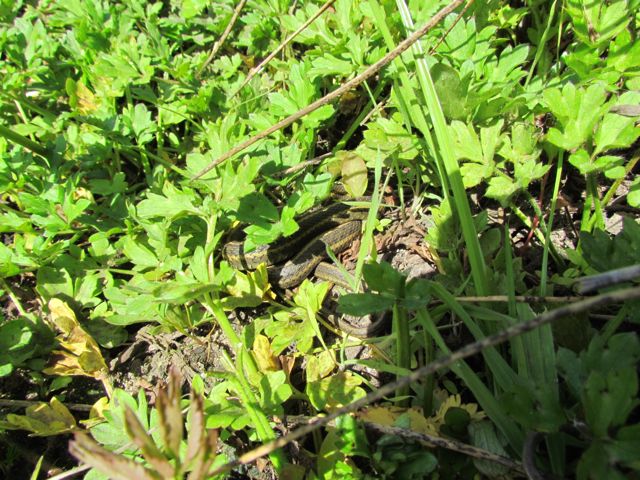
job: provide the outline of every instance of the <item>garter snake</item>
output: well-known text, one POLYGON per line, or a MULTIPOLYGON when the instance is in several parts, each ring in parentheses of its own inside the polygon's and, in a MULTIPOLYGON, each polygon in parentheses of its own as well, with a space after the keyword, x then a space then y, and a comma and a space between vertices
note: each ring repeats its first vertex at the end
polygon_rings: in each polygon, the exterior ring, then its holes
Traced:
POLYGON ((296 220, 300 228, 294 235, 280 239, 270 245, 263 245, 250 252, 245 252, 243 241, 230 241, 223 246, 223 256, 234 267, 241 270, 256 269, 260 264, 265 263, 269 268, 269 276, 280 288, 291 288, 302 282, 326 256, 326 245, 337 253, 343 250, 360 235, 361 222, 367 215, 367 209, 357 209, 341 203, 336 203, 322 209, 303 215, 296 220))
MULTIPOLYGON (((338 269, 322 262, 326 257, 327 246, 335 253, 343 251, 360 236, 362 223, 368 212, 366 208, 357 208, 341 203, 336 203, 296 218, 300 228, 294 235, 280 239, 270 245, 263 245, 250 252, 245 252, 243 241, 229 241, 223 247, 223 256, 234 267, 240 270, 251 270, 263 263, 267 264, 270 280, 283 289, 293 288, 299 284, 319 266, 315 276, 344 287, 345 281, 338 269)), ((356 325, 350 322, 336 321, 342 330, 360 337, 370 336, 377 332, 383 324, 382 319, 373 320, 365 318, 356 325)))

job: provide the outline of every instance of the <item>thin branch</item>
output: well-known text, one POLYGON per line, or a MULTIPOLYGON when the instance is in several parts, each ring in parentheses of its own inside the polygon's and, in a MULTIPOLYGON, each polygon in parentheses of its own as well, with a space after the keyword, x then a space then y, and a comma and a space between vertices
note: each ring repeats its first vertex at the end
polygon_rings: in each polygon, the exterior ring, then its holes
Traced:
POLYGON ((452 31, 462 18, 464 14, 468 9, 473 2, 469 1, 462 10, 448 29, 444 33, 440 38, 436 44, 429 50, 429 55, 433 55, 449 34, 452 31))
POLYGON ((617 269, 581 278, 576 281, 576 288, 579 293, 587 293, 597 289, 606 287, 633 280, 640 277, 640 264, 639 264, 617 269))
POLYGON ((192 181, 197 180, 227 159, 244 150, 258 141, 279 130, 284 128, 308 114, 331 102, 372 76, 404 52, 414 43, 464 2, 464 0, 455 0, 434 15, 427 23, 410 36, 400 43, 397 47, 384 57, 369 67, 363 72, 329 94, 259 133, 233 148, 213 161, 193 177, 192 181))
POLYGON ((426 445, 433 447, 438 447, 446 449, 479 459, 497 463, 520 473, 524 473, 523 466, 507 457, 455 440, 392 426, 383 425, 371 422, 365 421, 364 426, 377 432, 377 433, 393 435, 417 441, 426 445))
MULTIPOLYGON (((516 302, 529 303, 566 303, 579 301, 584 299, 584 296, 544 296, 522 295, 518 295, 513 297, 516 302)), ((505 303, 510 301, 510 297, 506 295, 492 295, 488 296, 474 296, 456 297, 456 301, 460 302, 477 303, 493 302, 500 303, 505 303)))
POLYGON ((198 78, 203 71, 210 63, 213 59, 219 50, 230 33, 238 18, 241 11, 245 4, 246 4, 247 0, 240 0, 236 7, 230 20, 225 30, 220 38, 214 44, 210 53, 208 57, 198 71, 196 75, 198 78))
POLYGON ((227 472, 238 466, 250 463, 326 425, 342 415, 354 412, 374 402, 394 393, 398 388, 404 387, 455 363, 461 360, 479 353, 488 348, 496 346, 514 337, 531 331, 556 320, 597 308, 605 305, 640 299, 640 287, 635 287, 596 296, 547 312, 532 319, 512 326, 490 336, 467 345, 453 353, 428 364, 397 380, 382 386, 364 397, 334 411, 324 416, 315 417, 308 425, 303 426, 284 436, 261 446, 218 468, 212 475, 227 472))
POLYGON ((328 0, 325 4, 300 27, 290 35, 270 54, 257 66, 250 70, 249 74, 241 85, 231 96, 231 98, 235 97, 251 80, 258 73, 286 46, 300 33, 305 29, 337 0, 328 0))
MULTIPOLYGON (((524 473, 524 469, 521 464, 507 457, 459 441, 454 439, 415 431, 410 429, 395 427, 365 420, 362 423, 365 428, 377 432, 375 433, 394 435, 419 442, 426 446, 443 448, 479 459, 495 462, 519 473, 524 473)), ((301 416, 287 416, 286 421, 289 428, 309 423, 315 417, 301 416)), ((335 421, 331 421, 328 426, 335 427, 335 421)))

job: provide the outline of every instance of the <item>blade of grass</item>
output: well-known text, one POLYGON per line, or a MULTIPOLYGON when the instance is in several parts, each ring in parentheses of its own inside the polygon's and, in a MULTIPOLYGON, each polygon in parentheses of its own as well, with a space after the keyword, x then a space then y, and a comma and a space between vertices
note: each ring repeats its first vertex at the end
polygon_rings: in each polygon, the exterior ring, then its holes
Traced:
MULTIPOLYGON (((397 97, 399 102, 398 106, 404 121, 409 131, 415 126, 420 130, 424 137, 424 140, 420 139, 421 143, 426 142, 428 151, 434 152, 435 163, 443 189, 443 196, 448 199, 449 193, 449 185, 440 156, 437 154, 429 124, 422 108, 409 109, 409 105, 420 105, 420 104, 411 83, 406 65, 402 60, 405 55, 415 63, 410 49, 405 54, 393 61, 398 70, 398 74, 400 81, 394 80, 394 92, 397 97)), ((391 32, 386 22, 386 18, 384 10, 377 0, 370 0, 369 4, 375 19, 378 30, 382 33, 386 46, 390 51, 394 49, 395 45, 391 32)))
MULTIPOLYGON (((439 151, 442 158, 447 178, 453 193, 453 206, 458 216, 461 226, 476 290, 479 295, 487 295, 490 291, 487 279, 486 268, 477 233, 474 225, 469 203, 463 183, 459 165, 453 149, 453 140, 450 134, 425 58, 425 54, 420 39, 410 46, 416 58, 417 76, 434 129, 439 151)), ((403 23, 408 32, 413 31, 414 27, 412 19, 406 3, 402 0, 396 1, 403 23)))
POLYGON ((46 158, 49 153, 47 149, 36 142, 8 128, 3 125, 0 125, 0 136, 1 136, 14 143, 20 145, 34 153, 46 158))
MULTIPOLYGON (((450 366, 451 370, 460 378, 471 391, 481 407, 507 439, 512 448, 517 451, 521 451, 525 435, 504 412, 500 404, 480 378, 463 360, 450 366)), ((416 312, 416 318, 446 356, 452 354, 427 311, 425 310, 416 312)))
POLYGON ((550 239, 551 230, 553 229, 553 224, 562 173, 564 152, 561 150, 559 153, 553 192, 552 194, 551 205, 549 216, 548 227, 545 232, 544 246, 541 269, 540 289, 539 291, 541 296, 546 295, 548 272, 548 265, 549 247, 553 248, 550 239))
MULTIPOLYGON (((554 0, 547 17, 547 23, 544 30, 542 35, 536 47, 536 53, 533 61, 530 67, 529 72, 526 79, 524 83, 524 88, 528 85, 533 75, 534 71, 544 52, 545 45, 548 39, 549 33, 552 26, 552 22, 554 17, 557 4, 557 0, 554 0)), ((532 10, 535 10, 535 7, 532 7, 532 10)))
MULTIPOLYGON (((438 298, 453 312, 460 318, 477 341, 484 339, 486 335, 472 318, 464 307, 442 286, 434 282, 430 282, 430 287, 434 296, 438 298)), ((508 390, 511 385, 517 381, 517 374, 499 353, 495 348, 488 348, 482 353, 494 377, 503 390, 508 390)))
MULTIPOLYGON (((511 323, 517 318, 517 308, 515 286, 515 276, 513 271, 512 252, 512 247, 510 239, 508 224, 505 223, 504 232, 505 243, 504 248, 506 279, 506 285, 508 297, 508 310, 511 323)), ((514 338, 511 342, 512 351, 511 354, 515 361, 518 374, 523 374, 526 364, 526 359, 522 342, 521 336, 514 338)))

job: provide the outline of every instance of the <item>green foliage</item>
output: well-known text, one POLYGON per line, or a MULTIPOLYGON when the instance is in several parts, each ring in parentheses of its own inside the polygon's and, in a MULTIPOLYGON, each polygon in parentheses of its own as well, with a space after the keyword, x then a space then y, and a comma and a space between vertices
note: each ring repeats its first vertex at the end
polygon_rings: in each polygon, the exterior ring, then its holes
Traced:
POLYGON ((37 369, 42 360, 43 356, 48 353, 52 345, 53 336, 51 331, 43 325, 39 325, 25 318, 18 318, 18 319, 7 321, 0 324, 0 377, 9 375, 16 367, 27 366, 37 369))
POLYGON ((573 263, 583 268, 587 273, 604 272, 614 268, 619 268, 640 263, 640 251, 638 247, 640 240, 640 226, 631 219, 624 219, 622 232, 612 236, 598 229, 592 233, 582 232, 580 237, 581 245, 580 249, 569 253, 569 257, 573 263))
POLYGON ((640 403, 638 399, 638 375, 636 367, 640 357, 640 343, 636 334, 629 333, 619 333, 606 340, 599 336, 594 337, 586 351, 577 355, 569 350, 561 349, 558 358, 560 369, 567 382, 568 389, 572 397, 581 407, 571 409, 577 416, 573 422, 584 422, 587 429, 588 440, 582 436, 576 439, 588 445, 581 457, 577 469, 577 477, 582 479, 595 478, 603 474, 611 478, 623 478, 625 469, 638 470, 637 459, 630 453, 638 447, 637 439, 631 436, 639 429, 637 424, 629 424, 632 420, 630 416, 640 403))
MULTIPOLYGON (((355 89, 252 145, 193 182, 192 177, 226 152, 360 74, 433 16, 446 2, 390 2, 339 0, 305 29, 245 86, 248 72, 317 11, 323 2, 256 1, 247 3, 214 57, 208 55, 231 21, 236 2, 192 0, 169 2, 69 0, 42 2, 0 1, 0 235, 0 273, 3 314, 0 324, 0 378, 28 378, 37 393, 66 395, 68 378, 45 376, 65 364, 51 354, 56 341, 40 310, 51 301, 67 304, 84 341, 75 343, 71 328, 57 338, 73 365, 87 343, 98 358, 114 358, 142 324, 150 335, 176 331, 193 337, 221 328, 231 357, 207 385, 197 376, 192 385, 204 398, 204 422, 231 443, 272 440, 276 421, 292 413, 320 413, 363 397, 371 387, 367 375, 350 369, 355 360, 346 360, 350 337, 335 345, 318 318, 330 286, 306 281, 286 299, 275 294, 266 268, 239 273, 220 257, 222 244, 242 230, 246 252, 298 232, 297 216, 328 200, 337 181, 354 197, 384 190, 377 229, 403 222, 411 230, 414 216, 390 210, 410 205, 427 225, 424 241, 411 238, 406 247, 432 259, 439 272, 430 280, 411 278, 375 258, 374 238, 365 238, 358 260, 367 288, 362 293, 341 295, 339 310, 354 315, 393 311, 392 339, 374 339, 372 366, 400 375, 461 345, 538 314, 545 308, 516 301, 514 296, 563 291, 577 276, 640 263, 640 226, 631 213, 615 237, 605 231, 607 208, 624 188, 628 206, 640 207, 637 161, 640 50, 638 0, 472 3, 461 17, 451 13, 415 45, 355 89), (540 245, 557 226, 548 215, 565 188, 580 213, 571 219, 580 236, 578 248, 554 251, 554 267, 536 262, 540 245), (456 295, 504 295, 510 300, 484 307, 457 300, 456 295), (523 243, 515 217, 531 231, 523 243)), ((579 327, 587 332, 567 350, 557 330, 543 329, 513 340, 506 349, 488 349, 472 366, 464 362, 387 400, 402 408, 438 406, 437 385, 474 397, 489 419, 473 423, 464 409, 448 409, 442 433, 518 460, 525 432, 533 430, 547 434, 548 461, 538 461, 552 475, 583 478, 620 478, 637 473, 637 338, 621 326, 627 318, 638 322, 632 305, 615 312, 604 326, 581 317, 579 327)), ((433 475, 506 475, 496 464, 433 452, 394 435, 368 441, 360 426, 348 418, 314 439, 314 473, 286 464, 279 452, 271 457, 283 478, 286 472, 322 478, 423 478, 433 475)), ((89 429, 95 440, 110 451, 125 446, 133 429, 147 452, 130 445, 123 450, 131 476, 162 474, 150 469, 167 461, 180 470, 185 446, 168 445, 166 435, 140 432, 163 425, 159 409, 149 407, 143 392, 135 398, 116 388, 102 423, 89 429), (127 407, 139 420, 127 420, 127 407)), ((55 400, 3 423, 44 435, 76 428, 75 421, 55 400)))

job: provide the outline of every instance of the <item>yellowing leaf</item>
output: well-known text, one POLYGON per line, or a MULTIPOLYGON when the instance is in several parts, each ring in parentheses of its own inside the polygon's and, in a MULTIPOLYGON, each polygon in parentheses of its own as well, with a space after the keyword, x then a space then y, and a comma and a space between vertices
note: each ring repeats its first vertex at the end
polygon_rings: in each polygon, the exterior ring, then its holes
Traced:
POLYGON ((49 309, 51 313, 50 317, 55 326, 63 333, 69 333, 74 327, 79 326, 73 311, 66 303, 57 298, 52 298, 49 302, 49 309))
POLYGON ((413 408, 408 409, 396 407, 370 407, 356 415, 362 420, 387 426, 395 426, 399 418, 404 416, 409 418, 411 431, 432 435, 438 435, 438 427, 432 419, 425 418, 420 410, 413 408))
POLYGON ((97 110, 98 106, 96 103, 96 97, 81 81, 75 82, 72 78, 67 78, 66 83, 66 90, 69 97, 69 106, 77 110, 80 114, 85 115, 89 114, 97 110))
POLYGON ((54 351, 48 368, 42 371, 47 374, 58 375, 80 375, 89 376, 101 380, 106 379, 108 369, 96 342, 79 324, 73 311, 68 305, 59 299, 53 298, 49 301, 50 317, 52 322, 61 334, 56 337, 62 349, 54 351))
POLYGON ((483 412, 479 411, 477 404, 462 404, 460 395, 451 395, 444 398, 437 412, 429 418, 425 418, 420 410, 416 409, 406 409, 395 407, 370 407, 358 414, 359 418, 365 421, 376 423, 389 426, 394 426, 400 417, 408 417, 410 421, 410 427, 413 431, 430 435, 439 435, 440 428, 445 423, 444 419, 445 415, 450 408, 461 408, 468 412, 472 420, 476 422, 482 420, 485 416, 483 412))
POLYGON ((77 425, 75 419, 64 405, 54 396, 48 404, 43 402, 27 408, 24 415, 7 414, 6 422, 0 422, 1 427, 9 429, 19 429, 31 431, 35 436, 49 436, 72 432, 76 429, 77 425))
POLYGON ((350 372, 339 372, 315 382, 307 383, 306 392, 313 406, 318 410, 325 410, 330 411, 359 399, 366 395, 366 392, 359 386, 363 381, 350 372))
POLYGON ((89 415, 89 418, 80 422, 83 425, 87 428, 90 428, 100 423, 104 422, 104 412, 109 409, 109 398, 106 396, 102 397, 92 405, 89 415))
POLYGON ((81 114, 86 115, 96 111, 98 107, 95 101, 95 95, 82 83, 79 82, 76 84, 77 88, 76 92, 78 100, 78 110, 81 114))
POLYGON ((93 195, 90 190, 87 189, 82 187, 78 187, 74 190, 73 194, 73 198, 74 200, 85 199, 89 200, 93 202, 94 200, 93 195))
POLYGON ((253 344, 253 351, 258 367, 261 372, 281 370, 279 359, 274 354, 269 339, 263 335, 257 335, 253 344))
POLYGON ((264 301, 274 299, 276 295, 272 292, 268 279, 268 275, 266 265, 262 264, 254 271, 246 273, 241 272, 237 272, 234 278, 235 282, 227 286, 227 292, 231 295, 222 299, 223 308, 228 309, 232 309, 240 307, 255 307, 259 305, 264 301))
POLYGON ((310 356, 307 358, 306 373, 306 379, 308 383, 318 381, 327 376, 336 368, 336 362, 332 352, 327 349, 316 356, 310 356))

